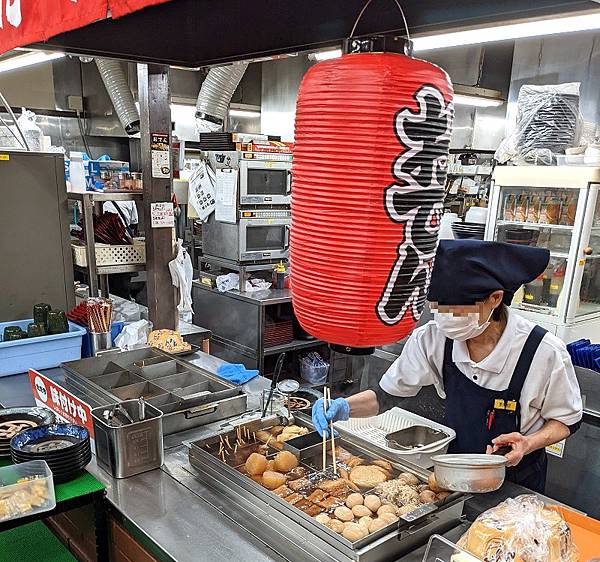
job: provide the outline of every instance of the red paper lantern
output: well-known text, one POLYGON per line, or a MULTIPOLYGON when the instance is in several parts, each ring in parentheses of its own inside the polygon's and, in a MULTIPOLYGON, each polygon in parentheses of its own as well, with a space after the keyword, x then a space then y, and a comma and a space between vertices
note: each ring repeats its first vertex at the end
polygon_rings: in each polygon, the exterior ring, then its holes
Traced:
POLYGON ((453 111, 451 81, 444 71, 431 63, 395 53, 356 53, 316 64, 307 72, 300 87, 297 104, 293 169, 291 246, 292 298, 295 312, 302 327, 314 336, 342 348, 369 348, 398 341, 410 333, 422 312, 437 244, 453 111))

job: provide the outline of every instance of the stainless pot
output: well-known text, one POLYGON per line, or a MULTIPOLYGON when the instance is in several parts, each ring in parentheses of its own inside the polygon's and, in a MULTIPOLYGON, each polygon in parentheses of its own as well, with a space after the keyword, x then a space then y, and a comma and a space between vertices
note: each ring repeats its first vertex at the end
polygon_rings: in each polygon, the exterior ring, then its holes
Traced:
POLYGON ((435 477, 439 486, 447 490, 471 493, 486 493, 494 491, 500 488, 505 480, 507 459, 504 455, 471 454, 447 454, 433 456, 434 469, 435 477))

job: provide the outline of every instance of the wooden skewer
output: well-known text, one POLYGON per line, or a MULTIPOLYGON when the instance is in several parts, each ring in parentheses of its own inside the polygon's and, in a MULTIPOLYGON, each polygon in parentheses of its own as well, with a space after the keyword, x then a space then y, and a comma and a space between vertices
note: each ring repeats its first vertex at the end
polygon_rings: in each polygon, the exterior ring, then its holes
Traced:
MULTIPOLYGON (((322 457, 323 473, 326 469, 326 459, 327 437, 326 432, 323 432, 322 451, 322 457)), ((324 391, 323 405, 324 409, 324 414, 326 415, 328 407, 327 392, 327 388, 325 388, 324 391)))
MULTIPOLYGON (((330 421, 331 442, 332 450, 332 458, 333 462, 334 474, 337 476, 338 473, 336 457, 335 440, 334 434, 333 421, 330 421)), ((326 388, 327 396, 329 405, 331 402, 331 393, 330 388, 326 388)))
POLYGON ((225 441, 226 443, 228 448, 230 449, 232 448, 231 444, 229 440, 229 436, 227 436, 225 437, 225 441))

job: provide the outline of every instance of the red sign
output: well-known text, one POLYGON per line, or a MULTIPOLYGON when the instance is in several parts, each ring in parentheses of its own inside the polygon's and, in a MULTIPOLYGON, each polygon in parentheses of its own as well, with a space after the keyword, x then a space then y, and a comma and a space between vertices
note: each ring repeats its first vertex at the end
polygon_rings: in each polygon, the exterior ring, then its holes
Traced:
POLYGON ((83 27, 95 21, 106 18, 110 11, 114 19, 146 7, 168 1, 169 0, 0 0, 0 54, 14 48, 19 47, 46 40, 61 33, 83 27))
POLYGON ((40 373, 30 368, 29 373, 30 382, 35 401, 38 406, 47 408, 53 411, 61 421, 75 424, 86 427, 90 433, 91 439, 94 436, 93 425, 90 406, 76 397, 64 388, 40 373))

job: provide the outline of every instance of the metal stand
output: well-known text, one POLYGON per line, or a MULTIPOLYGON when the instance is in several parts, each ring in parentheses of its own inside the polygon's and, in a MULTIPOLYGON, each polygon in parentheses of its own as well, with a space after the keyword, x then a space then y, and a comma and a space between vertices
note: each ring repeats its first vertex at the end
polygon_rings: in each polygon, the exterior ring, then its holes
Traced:
POLYGON ((217 266, 221 268, 236 272, 239 274, 240 281, 239 286, 239 292, 245 293, 245 282, 248 277, 247 273, 257 271, 272 271, 274 267, 280 260, 273 261, 271 260, 261 262, 243 263, 236 262, 214 256, 205 255, 199 258, 200 270, 203 262, 204 263, 217 266))

